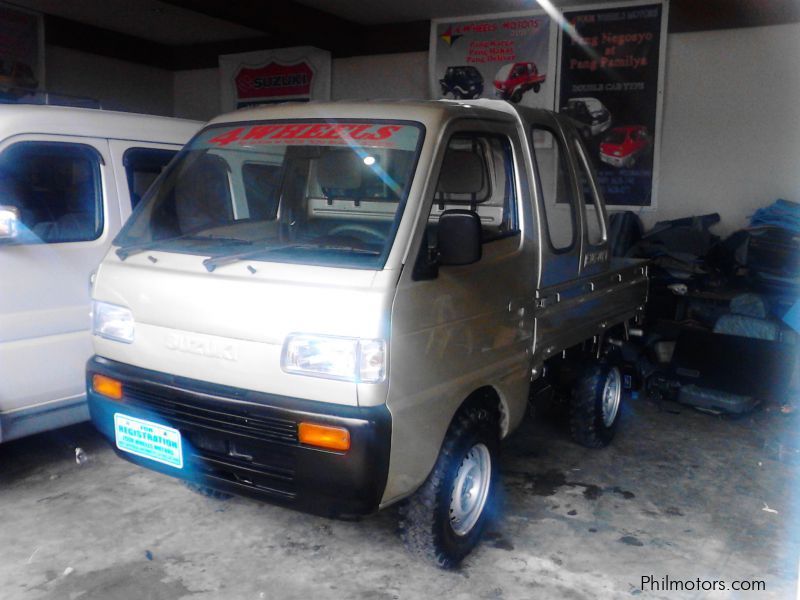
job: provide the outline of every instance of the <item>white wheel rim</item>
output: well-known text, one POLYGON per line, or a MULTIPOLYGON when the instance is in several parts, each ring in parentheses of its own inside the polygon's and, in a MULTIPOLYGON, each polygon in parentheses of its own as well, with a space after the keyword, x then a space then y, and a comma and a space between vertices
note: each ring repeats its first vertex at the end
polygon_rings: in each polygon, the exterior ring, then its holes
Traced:
POLYGON ((453 530, 458 536, 464 536, 472 530, 478 521, 482 513, 488 497, 491 481, 491 456, 487 447, 481 443, 477 443, 467 452, 458 468, 452 489, 450 507, 450 523, 453 530))
POLYGON ((615 421, 619 408, 622 390, 621 379, 621 375, 618 368, 615 367, 610 370, 605 382, 602 395, 602 416, 605 427, 610 427, 615 421))

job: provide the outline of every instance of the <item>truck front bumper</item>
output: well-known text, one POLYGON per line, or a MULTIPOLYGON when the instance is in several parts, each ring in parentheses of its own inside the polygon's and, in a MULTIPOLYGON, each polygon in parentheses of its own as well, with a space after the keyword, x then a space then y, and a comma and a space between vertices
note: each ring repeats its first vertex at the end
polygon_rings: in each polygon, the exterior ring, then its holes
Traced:
POLYGON ((119 456, 141 466, 218 490, 280 503, 325 516, 362 515, 377 510, 385 488, 389 463, 391 432, 391 416, 385 405, 366 408, 329 404, 250 391, 183 378, 140 368, 95 356, 87 363, 87 398, 93 423, 112 445, 119 456), (162 424, 179 430, 182 442, 183 465, 180 469, 117 449, 114 417, 116 413, 162 424), (347 452, 332 451, 299 444, 297 426, 302 421, 347 428, 352 444, 347 452), (118 402, 92 391, 92 376, 97 373, 122 381, 123 397, 118 402))

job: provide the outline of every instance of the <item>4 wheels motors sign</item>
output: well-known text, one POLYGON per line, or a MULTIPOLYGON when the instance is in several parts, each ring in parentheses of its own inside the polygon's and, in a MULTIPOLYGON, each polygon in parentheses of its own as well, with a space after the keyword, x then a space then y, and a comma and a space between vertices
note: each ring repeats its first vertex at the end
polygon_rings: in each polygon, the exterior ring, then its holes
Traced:
POLYGON ((314 100, 328 100, 330 96, 330 53, 313 47, 297 47, 220 56, 221 94, 221 111, 226 112, 250 106, 290 101, 299 102, 314 100))
POLYGON ((252 103, 259 103, 292 100, 309 101, 311 94, 311 87, 314 75, 313 69, 308 62, 304 61, 296 64, 285 65, 274 62, 255 68, 245 67, 241 68, 235 79, 235 83, 238 97, 237 107, 252 103))

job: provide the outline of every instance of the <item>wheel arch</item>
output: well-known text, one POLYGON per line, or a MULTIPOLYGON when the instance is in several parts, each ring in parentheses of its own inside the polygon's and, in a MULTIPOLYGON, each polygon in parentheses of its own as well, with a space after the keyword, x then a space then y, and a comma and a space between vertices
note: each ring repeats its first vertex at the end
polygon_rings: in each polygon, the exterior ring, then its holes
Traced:
POLYGON ((509 409, 506 401, 504 401, 501 391, 492 385, 486 385, 476 389, 466 397, 454 412, 449 424, 451 424, 458 414, 467 408, 473 407, 480 408, 490 411, 496 415, 499 428, 498 433, 499 438, 502 439, 508 434, 509 426, 509 409))

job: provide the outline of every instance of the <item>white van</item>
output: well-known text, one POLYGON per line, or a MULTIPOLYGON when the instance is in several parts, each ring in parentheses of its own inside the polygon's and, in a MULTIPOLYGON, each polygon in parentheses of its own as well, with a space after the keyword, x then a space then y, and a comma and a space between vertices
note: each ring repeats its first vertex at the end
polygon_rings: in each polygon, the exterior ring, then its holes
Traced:
POLYGON ((0 442, 89 419, 84 390, 85 363, 92 353, 89 329, 89 279, 120 227, 151 183, 202 123, 187 120, 78 108, 9 105, 0 107, 0 442))

